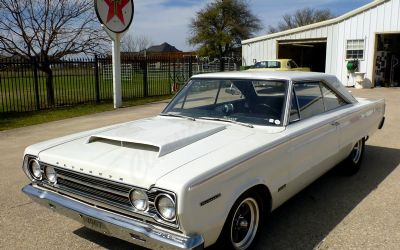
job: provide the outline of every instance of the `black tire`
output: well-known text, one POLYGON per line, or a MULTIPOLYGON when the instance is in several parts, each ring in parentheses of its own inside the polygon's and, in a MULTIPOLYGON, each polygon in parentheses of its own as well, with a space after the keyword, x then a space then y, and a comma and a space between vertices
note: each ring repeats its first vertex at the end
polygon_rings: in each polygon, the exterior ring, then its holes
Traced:
POLYGON ((238 249, 243 250, 248 249, 252 249, 257 241, 264 223, 264 216, 265 208, 260 195, 255 192, 247 192, 240 196, 233 206, 229 214, 219 238, 215 246, 219 249, 238 249))
POLYGON ((341 174, 349 176, 356 174, 359 170, 361 166, 364 154, 365 148, 365 139, 363 138, 355 143, 351 152, 347 158, 339 165, 341 174))

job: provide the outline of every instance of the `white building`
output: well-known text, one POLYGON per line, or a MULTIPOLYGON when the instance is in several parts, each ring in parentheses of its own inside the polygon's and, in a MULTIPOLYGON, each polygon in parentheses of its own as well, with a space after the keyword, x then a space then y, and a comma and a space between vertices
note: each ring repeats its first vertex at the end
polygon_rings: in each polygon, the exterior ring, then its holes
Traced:
POLYGON ((257 61, 269 59, 288 58, 294 59, 301 66, 310 67, 314 71, 324 72, 335 75, 347 86, 354 86, 354 74, 347 70, 347 63, 355 59, 359 61, 358 72, 366 73, 364 82, 373 86, 399 86, 400 78, 400 26, 400 0, 377 0, 355 10, 333 19, 315 24, 250 39, 242 42, 243 65, 252 65, 257 61))

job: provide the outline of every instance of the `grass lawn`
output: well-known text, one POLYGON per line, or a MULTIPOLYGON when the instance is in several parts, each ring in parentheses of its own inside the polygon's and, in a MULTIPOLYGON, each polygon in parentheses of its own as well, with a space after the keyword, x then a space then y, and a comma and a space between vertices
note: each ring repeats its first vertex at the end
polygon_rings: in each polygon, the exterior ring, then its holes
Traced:
MULTIPOLYGON (((29 112, 19 113, 0 113, 0 131, 43 123, 75 117, 91 114, 107 111, 113 110, 113 104, 109 102, 107 103, 82 105, 70 107, 47 110, 29 112)), ((173 96, 170 95, 163 96, 158 96, 143 98, 139 98, 134 100, 124 101, 123 103, 125 107, 140 105, 152 102, 164 100, 169 99, 173 96)))

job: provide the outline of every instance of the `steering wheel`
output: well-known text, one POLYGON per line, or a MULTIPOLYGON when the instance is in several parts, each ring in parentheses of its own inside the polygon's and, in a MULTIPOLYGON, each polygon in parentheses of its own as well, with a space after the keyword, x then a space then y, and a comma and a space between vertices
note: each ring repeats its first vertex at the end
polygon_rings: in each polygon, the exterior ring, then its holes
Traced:
POLYGON ((267 104, 263 103, 260 103, 255 106, 255 111, 258 113, 262 113, 266 112, 271 113, 277 117, 281 116, 280 115, 280 113, 273 108, 267 104))

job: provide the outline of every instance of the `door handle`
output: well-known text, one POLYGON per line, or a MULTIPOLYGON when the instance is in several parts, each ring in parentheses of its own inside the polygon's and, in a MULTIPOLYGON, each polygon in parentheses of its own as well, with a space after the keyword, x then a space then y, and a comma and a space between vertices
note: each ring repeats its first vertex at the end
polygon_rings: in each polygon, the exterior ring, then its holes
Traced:
POLYGON ((334 126, 338 126, 341 124, 339 122, 335 121, 336 122, 331 122, 331 125, 334 126))

